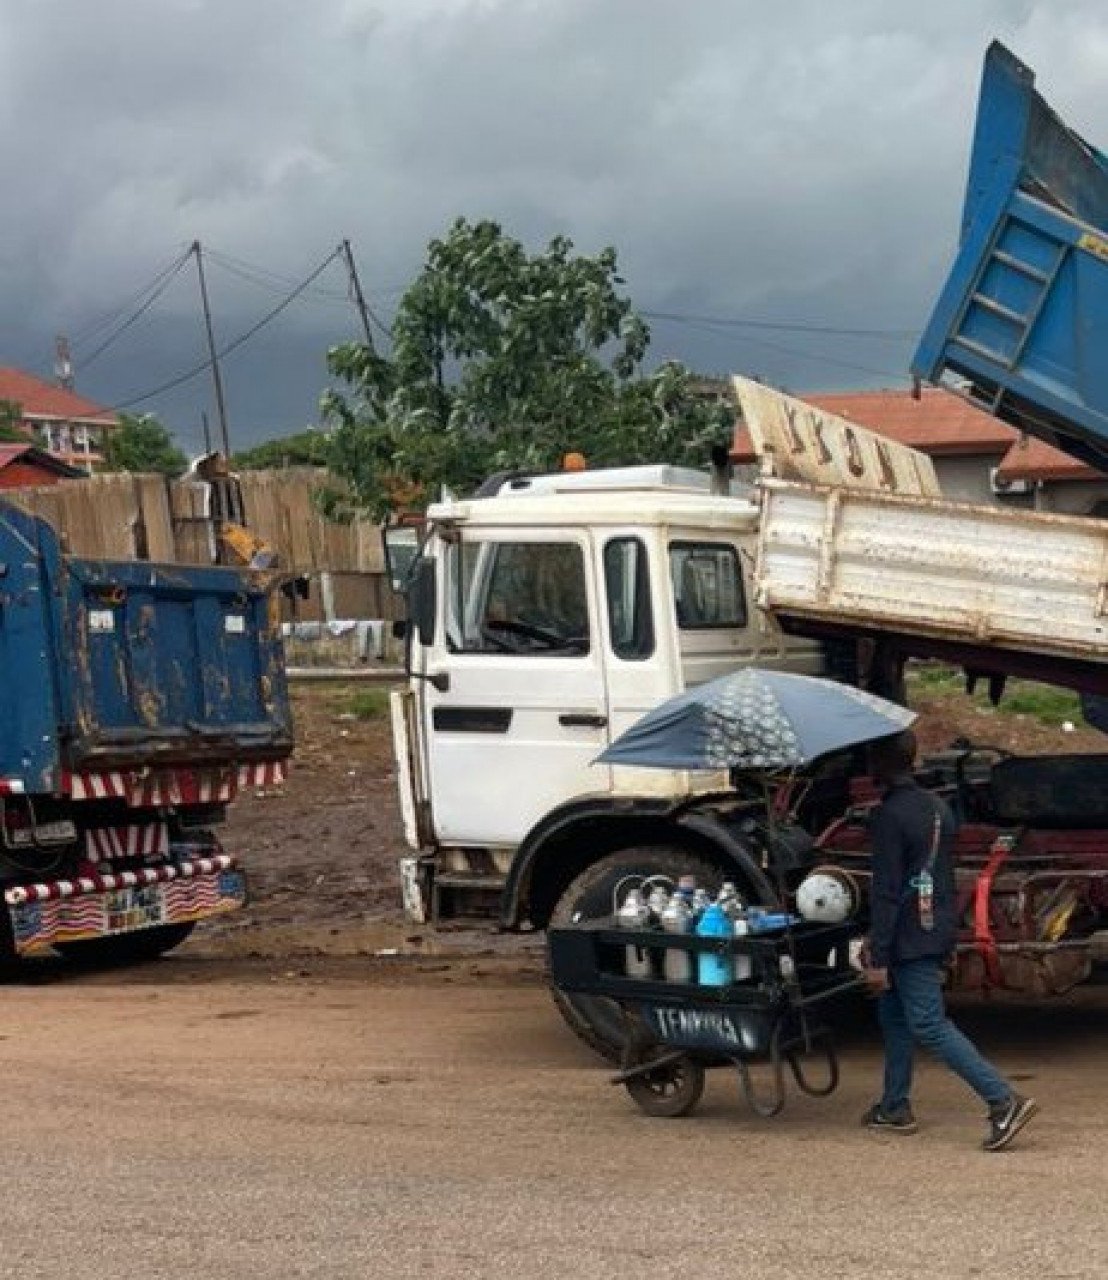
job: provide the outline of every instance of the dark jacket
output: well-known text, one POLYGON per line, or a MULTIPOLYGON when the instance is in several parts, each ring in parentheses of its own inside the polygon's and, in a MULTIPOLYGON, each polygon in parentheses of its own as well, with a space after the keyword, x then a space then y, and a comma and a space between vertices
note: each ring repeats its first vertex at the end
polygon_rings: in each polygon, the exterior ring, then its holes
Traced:
POLYGON ((958 823, 946 803, 922 789, 909 776, 894 781, 870 821, 872 876, 870 944, 871 962, 876 968, 927 957, 944 957, 953 951, 957 937, 957 904, 952 849, 958 823), (921 926, 917 893, 912 881, 926 865, 932 843, 936 808, 941 818, 939 850, 932 872, 934 929, 926 930, 921 926))

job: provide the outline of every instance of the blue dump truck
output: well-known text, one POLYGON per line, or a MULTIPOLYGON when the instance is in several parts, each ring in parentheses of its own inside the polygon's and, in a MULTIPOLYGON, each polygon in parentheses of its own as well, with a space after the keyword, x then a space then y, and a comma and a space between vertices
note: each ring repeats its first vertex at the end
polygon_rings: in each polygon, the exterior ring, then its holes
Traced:
POLYGON ((244 874, 213 832, 239 790, 280 782, 293 742, 272 576, 226 568, 86 560, 63 554, 56 532, 44 521, 0 503, 0 875, 0 957, 50 952, 108 960, 150 958, 182 942, 199 920, 239 908, 245 901, 244 874))
POLYGON ((1097 467, 1108 469, 1108 164, 1108 158, 1067 126, 1034 89, 1034 74, 1001 44, 993 43, 986 56, 956 259, 913 360, 913 373, 921 380, 947 383, 1005 421, 1097 467))

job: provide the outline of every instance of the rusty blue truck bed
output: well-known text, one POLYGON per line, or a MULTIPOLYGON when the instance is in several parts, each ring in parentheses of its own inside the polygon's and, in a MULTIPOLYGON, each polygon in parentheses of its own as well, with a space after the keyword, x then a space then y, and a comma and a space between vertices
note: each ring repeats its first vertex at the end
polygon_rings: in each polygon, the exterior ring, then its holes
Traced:
POLYGON ((278 759, 292 750, 291 721, 271 576, 238 569, 88 560, 63 555, 56 534, 46 522, 0 502, 0 776, 32 794, 58 791, 67 770, 278 759))
POLYGON ((994 43, 986 55, 964 204, 959 250, 913 361, 913 371, 921 380, 945 381, 1013 425, 1102 468, 1108 466, 1108 364, 1103 355, 1108 336, 1108 158, 1067 126, 1035 90, 1033 73, 1001 45, 994 43))

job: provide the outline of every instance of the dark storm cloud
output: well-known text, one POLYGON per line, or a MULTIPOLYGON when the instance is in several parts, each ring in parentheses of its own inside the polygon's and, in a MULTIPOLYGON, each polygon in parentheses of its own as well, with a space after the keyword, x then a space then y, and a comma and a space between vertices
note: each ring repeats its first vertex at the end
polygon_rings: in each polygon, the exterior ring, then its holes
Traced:
MULTIPOLYGON (((0 131, 10 179, 0 215, 1 361, 43 369, 55 331, 79 332, 195 239, 296 279, 350 234, 382 308, 418 261, 423 244, 458 214, 494 217, 532 243, 564 230, 585 250, 616 243, 636 302, 653 310, 914 329, 925 316, 953 245, 981 57, 990 38, 1000 36, 1038 71, 1041 87, 1075 125, 1103 144, 1108 108, 1108 19, 1099 3, 935 0, 927 7, 884 0, 801 0, 773 5, 726 0, 313 0, 0 0, 0 131)), ((244 435, 295 429, 307 422, 323 381, 322 349, 353 332, 353 318, 336 299, 318 296, 287 314, 227 369, 233 410, 244 435)), ((870 384, 903 371, 912 343, 734 333, 659 321, 654 349, 712 369, 751 368, 796 386, 870 384)), ((143 324, 82 375, 80 385, 106 402, 124 398, 171 376, 201 356, 193 283, 179 280, 143 324)), ((215 271, 211 280, 222 337, 232 337, 275 301, 275 294, 215 271)), ((202 380, 156 403, 181 430, 192 431, 208 392, 202 380)), ((322 283, 341 291, 337 272, 322 283)))

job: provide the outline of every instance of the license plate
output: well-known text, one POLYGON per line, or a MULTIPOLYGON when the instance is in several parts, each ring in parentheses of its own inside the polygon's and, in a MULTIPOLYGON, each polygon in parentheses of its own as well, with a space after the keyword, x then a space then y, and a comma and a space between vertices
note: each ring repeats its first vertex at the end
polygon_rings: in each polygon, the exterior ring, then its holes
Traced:
POLYGON ((71 820, 60 820, 40 823, 33 827, 22 827, 8 832, 8 838, 13 847, 28 847, 34 844, 63 844, 75 842, 77 838, 76 826, 71 820))
POLYGON ((145 928, 162 923, 164 916, 164 900, 160 884, 116 890, 106 895, 105 908, 108 932, 120 932, 145 928))

